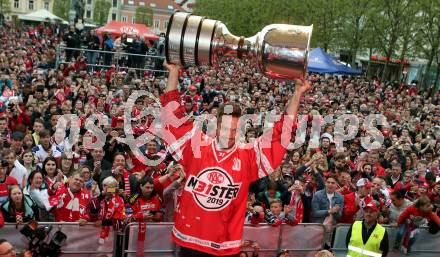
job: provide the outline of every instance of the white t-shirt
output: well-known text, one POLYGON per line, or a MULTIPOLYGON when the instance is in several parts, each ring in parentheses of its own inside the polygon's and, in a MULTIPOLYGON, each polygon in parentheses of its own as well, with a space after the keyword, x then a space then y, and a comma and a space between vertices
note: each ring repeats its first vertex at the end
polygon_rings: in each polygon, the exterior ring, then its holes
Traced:
MULTIPOLYGON (((32 150, 35 155, 37 158, 37 163, 41 165, 48 156, 49 156, 47 151, 40 145, 36 146, 32 149, 32 150)), ((52 150, 52 156, 55 158, 57 158, 61 157, 62 151, 56 145, 52 144, 51 146, 52 150)))
POLYGON ((26 184, 26 183, 28 175, 27 169, 17 160, 14 163, 14 168, 11 170, 10 175, 10 176, 14 177, 23 189, 26 184))
POLYGON ((329 208, 330 208, 334 207, 332 205, 332 199, 334 195, 334 193, 330 194, 326 193, 327 197, 329 201, 329 208))

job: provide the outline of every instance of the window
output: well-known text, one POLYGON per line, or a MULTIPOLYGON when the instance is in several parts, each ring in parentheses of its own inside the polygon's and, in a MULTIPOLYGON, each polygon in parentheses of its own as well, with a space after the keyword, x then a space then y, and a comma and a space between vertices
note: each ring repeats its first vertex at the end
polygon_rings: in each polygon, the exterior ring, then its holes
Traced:
POLYGON ((170 21, 166 20, 164 22, 164 29, 167 29, 168 25, 168 22, 170 21))
POLYGON ((114 22, 117 18, 117 17, 116 13, 112 13, 112 19, 114 22))
POLYGON ((168 4, 168 9, 173 10, 173 6, 169 5, 168 4))
POLYGON ((14 0, 14 8, 17 8, 15 9, 19 8, 20 4, 20 1, 18 0, 14 0))
POLYGON ((122 18, 121 18, 123 22, 127 22, 128 21, 128 17, 126 16, 122 16, 122 18))
POLYGON ((132 24, 135 24, 136 22, 136 21, 135 17, 132 17, 132 24))
POLYGON ((130 5, 134 5, 134 1, 132 0, 128 0, 128 4, 130 5))
POLYGON ((152 8, 156 7, 156 4, 155 3, 150 3, 150 7, 154 7, 152 8))
POLYGON ((34 0, 29 0, 29 2, 28 9, 33 10, 34 8, 34 0))
POLYGON ((49 2, 47 1, 45 2, 44 3, 44 9, 49 10, 49 2))
POLYGON ((87 10, 86 13, 86 18, 91 18, 91 10, 87 10))
POLYGON ((118 0, 113 0, 113 7, 117 7, 118 5, 118 0))
POLYGON ((159 29, 160 27, 160 20, 156 19, 154 21, 154 28, 155 28, 159 29))
POLYGON ((145 6, 145 2, 139 2, 139 6, 145 6))

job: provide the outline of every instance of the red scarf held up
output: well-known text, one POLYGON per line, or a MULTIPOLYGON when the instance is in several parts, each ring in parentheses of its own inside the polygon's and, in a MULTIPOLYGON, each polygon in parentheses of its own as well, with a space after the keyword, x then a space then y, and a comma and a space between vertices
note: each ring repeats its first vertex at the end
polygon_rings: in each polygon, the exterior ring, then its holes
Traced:
POLYGON ((303 215, 304 209, 301 196, 300 194, 299 197, 297 201, 296 200, 296 196, 299 194, 295 191, 293 191, 292 194, 290 204, 291 206, 295 206, 295 217, 293 221, 292 220, 292 225, 295 225, 301 223, 303 220, 303 215))

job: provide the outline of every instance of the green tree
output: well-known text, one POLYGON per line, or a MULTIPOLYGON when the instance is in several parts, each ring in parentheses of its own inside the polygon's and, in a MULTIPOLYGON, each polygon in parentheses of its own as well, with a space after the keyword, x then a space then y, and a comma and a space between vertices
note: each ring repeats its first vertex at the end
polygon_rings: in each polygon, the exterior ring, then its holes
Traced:
POLYGON ((0 21, 4 20, 6 15, 11 12, 10 0, 0 0, 0 21))
POLYGON ((136 19, 136 23, 144 24, 148 26, 152 26, 153 15, 153 11, 150 7, 146 6, 140 6, 136 8, 135 19, 136 19))
POLYGON ((400 61, 400 64, 398 76, 398 81, 400 81, 403 75, 404 63, 405 59, 412 54, 412 50, 414 50, 416 46, 416 42, 413 38, 419 28, 417 20, 417 14, 419 10, 417 5, 413 4, 407 11, 406 14, 402 18, 402 23, 405 24, 402 29, 401 33, 401 37, 398 42, 400 49, 400 54, 398 57, 400 61))
POLYGON ((59 17, 63 19, 68 21, 69 19, 69 15, 71 0, 55 0, 53 6, 53 13, 59 17))
POLYGON ((371 6, 371 0, 341 0, 341 5, 343 13, 345 13, 344 18, 341 22, 341 27, 339 40, 337 41, 342 48, 346 49, 352 58, 352 66, 353 66, 358 52, 360 48, 364 46, 368 36, 371 31, 368 31, 369 19, 368 12, 371 6))
POLYGON ((110 1, 106 0, 98 0, 94 2, 93 21, 97 23, 98 24, 102 25, 106 23, 108 18, 109 11, 111 7, 112 3, 110 1))
POLYGON ((208 18, 222 21, 232 33, 238 36, 244 36, 248 37, 254 35, 258 32, 265 26, 275 22, 283 22, 284 16, 277 11, 283 8, 276 8, 276 5, 283 1, 279 0, 268 1, 260 0, 224 0, 220 1, 212 0, 198 0, 194 7, 194 13, 203 16, 207 16, 208 18))
POLYGON ((316 0, 314 1, 303 1, 303 4, 298 7, 302 9, 303 16, 305 17, 305 24, 314 24, 312 39, 312 46, 318 46, 322 48, 326 51, 340 47, 339 40, 342 27, 341 25, 345 22, 345 16, 346 14, 343 7, 344 1, 340 0, 334 0, 330 1, 324 0, 316 0))
MULTIPOLYGON (((422 86, 427 85, 427 77, 432 67, 433 62, 436 58, 440 58, 440 51, 439 53, 440 45, 440 0, 415 0, 419 7, 419 11, 416 16, 418 27, 416 31, 416 36, 414 40, 417 44, 416 45, 416 51, 420 53, 420 57, 427 59, 426 71, 422 78, 421 82, 422 86)), ((436 77, 438 78, 438 74, 436 77)))
POLYGON ((381 49, 387 59, 385 63, 381 78, 382 81, 389 78, 389 72, 390 58, 395 54, 397 49, 400 47, 399 42, 406 30, 405 26, 412 26, 412 24, 406 24, 406 19, 402 18, 410 14, 414 5, 414 1, 402 0, 390 0, 386 1, 380 0, 373 0, 370 16, 372 21, 371 24, 373 27, 375 35, 379 38, 381 49))

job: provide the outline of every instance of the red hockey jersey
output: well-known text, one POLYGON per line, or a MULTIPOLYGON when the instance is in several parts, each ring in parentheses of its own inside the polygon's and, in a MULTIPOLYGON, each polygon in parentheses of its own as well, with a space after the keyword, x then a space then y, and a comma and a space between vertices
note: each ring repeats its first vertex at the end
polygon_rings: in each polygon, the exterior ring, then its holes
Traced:
POLYGON ((85 188, 75 194, 71 192, 69 188, 63 188, 62 190, 58 190, 56 195, 54 196, 58 202, 58 204, 55 208, 54 213, 55 217, 55 221, 60 222, 62 221, 67 222, 76 222, 81 219, 89 220, 89 210, 90 202, 91 198, 89 193, 85 188))
POLYGON ((136 220, 143 220, 144 214, 148 213, 149 212, 156 212, 160 211, 162 204, 161 198, 156 195, 151 198, 151 199, 147 200, 141 197, 138 198, 132 206, 133 214, 136 220))
MULTIPOLYGON (((281 142, 281 137, 291 133, 295 126, 290 117, 284 116, 275 124, 270 138, 270 132, 257 139, 253 144, 242 147, 236 146, 228 151, 218 151, 215 139, 209 139, 194 152, 194 146, 206 137, 193 126, 192 122, 187 122, 176 128, 166 123, 174 118, 181 119, 184 115, 184 109, 182 106, 172 113, 165 108, 161 115, 162 121, 165 121, 165 130, 170 132, 176 137, 176 141, 168 149, 183 166, 187 177, 182 194, 176 206, 175 223, 172 234, 173 239, 178 245, 219 256, 230 255, 239 253, 243 229, 249 185, 252 182, 273 172, 280 164, 286 151, 281 142), (289 128, 284 131, 282 130, 284 121, 289 128)), ((179 94, 176 89, 161 96, 162 105, 166 107, 172 101, 180 102, 179 94)))

